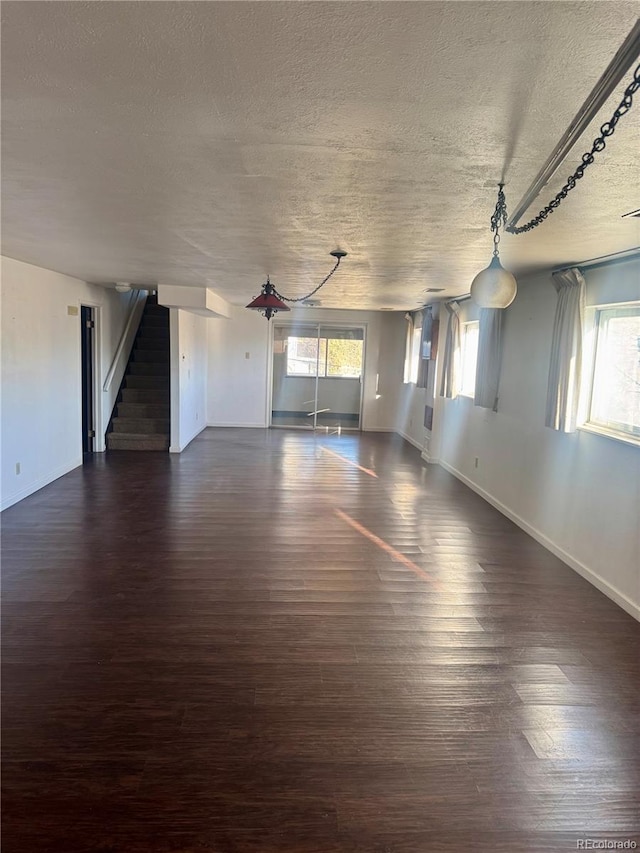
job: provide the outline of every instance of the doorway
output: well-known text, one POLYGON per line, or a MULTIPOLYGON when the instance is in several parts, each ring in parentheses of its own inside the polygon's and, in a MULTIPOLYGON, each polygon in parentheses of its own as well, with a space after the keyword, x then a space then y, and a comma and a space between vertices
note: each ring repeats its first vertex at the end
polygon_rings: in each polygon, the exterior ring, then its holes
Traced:
POLYGON ((82 445, 83 455, 94 453, 95 443, 95 408, 94 389, 95 367, 95 311, 93 307, 82 305, 81 310, 81 377, 82 399, 82 445))
POLYGON ((324 324, 274 325, 271 426, 335 432, 360 429, 365 345, 365 328, 324 324))

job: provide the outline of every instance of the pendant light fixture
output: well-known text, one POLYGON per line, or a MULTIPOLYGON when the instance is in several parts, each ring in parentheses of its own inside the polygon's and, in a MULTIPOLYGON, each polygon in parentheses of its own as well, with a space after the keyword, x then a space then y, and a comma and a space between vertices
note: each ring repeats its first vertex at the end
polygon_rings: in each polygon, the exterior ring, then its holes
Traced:
POLYGON ((280 311, 289 311, 291 310, 286 303, 297 303, 304 302, 317 293, 320 289, 336 271, 342 259, 348 254, 340 250, 335 250, 330 253, 336 260, 335 265, 329 273, 314 290, 304 296, 296 298, 289 298, 279 293, 271 283, 268 276, 266 283, 262 285, 261 294, 245 307, 249 309, 260 311, 267 320, 270 320, 273 315, 280 311))
POLYGON ((489 266, 476 275, 471 286, 471 298, 482 308, 507 308, 515 298, 517 290, 516 280, 512 273, 504 269, 499 258, 500 227, 504 228, 507 220, 507 212, 503 184, 500 184, 495 210, 491 218, 491 227, 494 245, 493 256, 489 266))
POLYGON ((271 283, 268 276, 267 281, 263 284, 261 294, 245 307, 249 309, 260 311, 268 320, 279 311, 288 311, 292 310, 276 295, 275 289, 271 283))

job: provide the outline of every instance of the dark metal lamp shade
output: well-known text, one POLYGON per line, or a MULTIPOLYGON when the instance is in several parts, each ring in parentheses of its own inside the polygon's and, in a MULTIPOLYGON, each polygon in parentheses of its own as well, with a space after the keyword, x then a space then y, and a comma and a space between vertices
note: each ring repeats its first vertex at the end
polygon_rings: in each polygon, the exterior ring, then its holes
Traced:
POLYGON ((245 307, 246 308, 259 311, 269 320, 274 314, 280 311, 290 311, 291 309, 275 294, 274 289, 269 280, 263 285, 261 294, 245 307))

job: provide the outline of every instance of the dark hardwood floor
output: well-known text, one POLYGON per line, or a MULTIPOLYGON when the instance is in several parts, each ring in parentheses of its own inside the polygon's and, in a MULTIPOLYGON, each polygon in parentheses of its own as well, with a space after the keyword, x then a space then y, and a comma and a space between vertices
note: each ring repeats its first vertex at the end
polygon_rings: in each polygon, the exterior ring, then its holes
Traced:
POLYGON ((441 468, 424 466, 416 449, 389 435, 316 436, 289 431, 207 430, 181 456, 122 452, 93 460, 3 514, 4 639, 3 644, 3 853, 84 852, 153 853, 506 853, 575 850, 582 839, 640 842, 640 717, 638 704, 640 625, 441 468))

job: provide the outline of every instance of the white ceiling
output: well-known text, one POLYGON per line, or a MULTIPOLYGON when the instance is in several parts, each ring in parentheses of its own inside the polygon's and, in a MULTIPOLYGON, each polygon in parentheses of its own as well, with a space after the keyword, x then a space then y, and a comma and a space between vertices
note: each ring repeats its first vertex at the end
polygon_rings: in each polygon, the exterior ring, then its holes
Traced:
MULTIPOLYGON (((324 307, 411 308, 424 300, 426 287, 445 287, 448 294, 466 292, 473 274, 489 261, 489 220, 495 201, 495 187, 504 172, 508 205, 513 209, 636 20, 640 5, 629 2, 3 2, 3 253, 88 280, 208 286, 238 305, 255 296, 267 272, 281 291, 296 297, 309 290, 330 270, 332 248, 345 248, 350 256, 321 294, 324 307)), ((640 206, 638 183, 640 111, 639 103, 620 124, 606 151, 559 210, 532 234, 503 239, 503 260, 520 271, 627 249, 640 243, 640 220, 620 216, 640 206)), ((532 214, 559 188, 595 135, 596 126, 582 140, 532 214)), ((624 88, 622 84, 597 121, 607 119, 624 88)))

